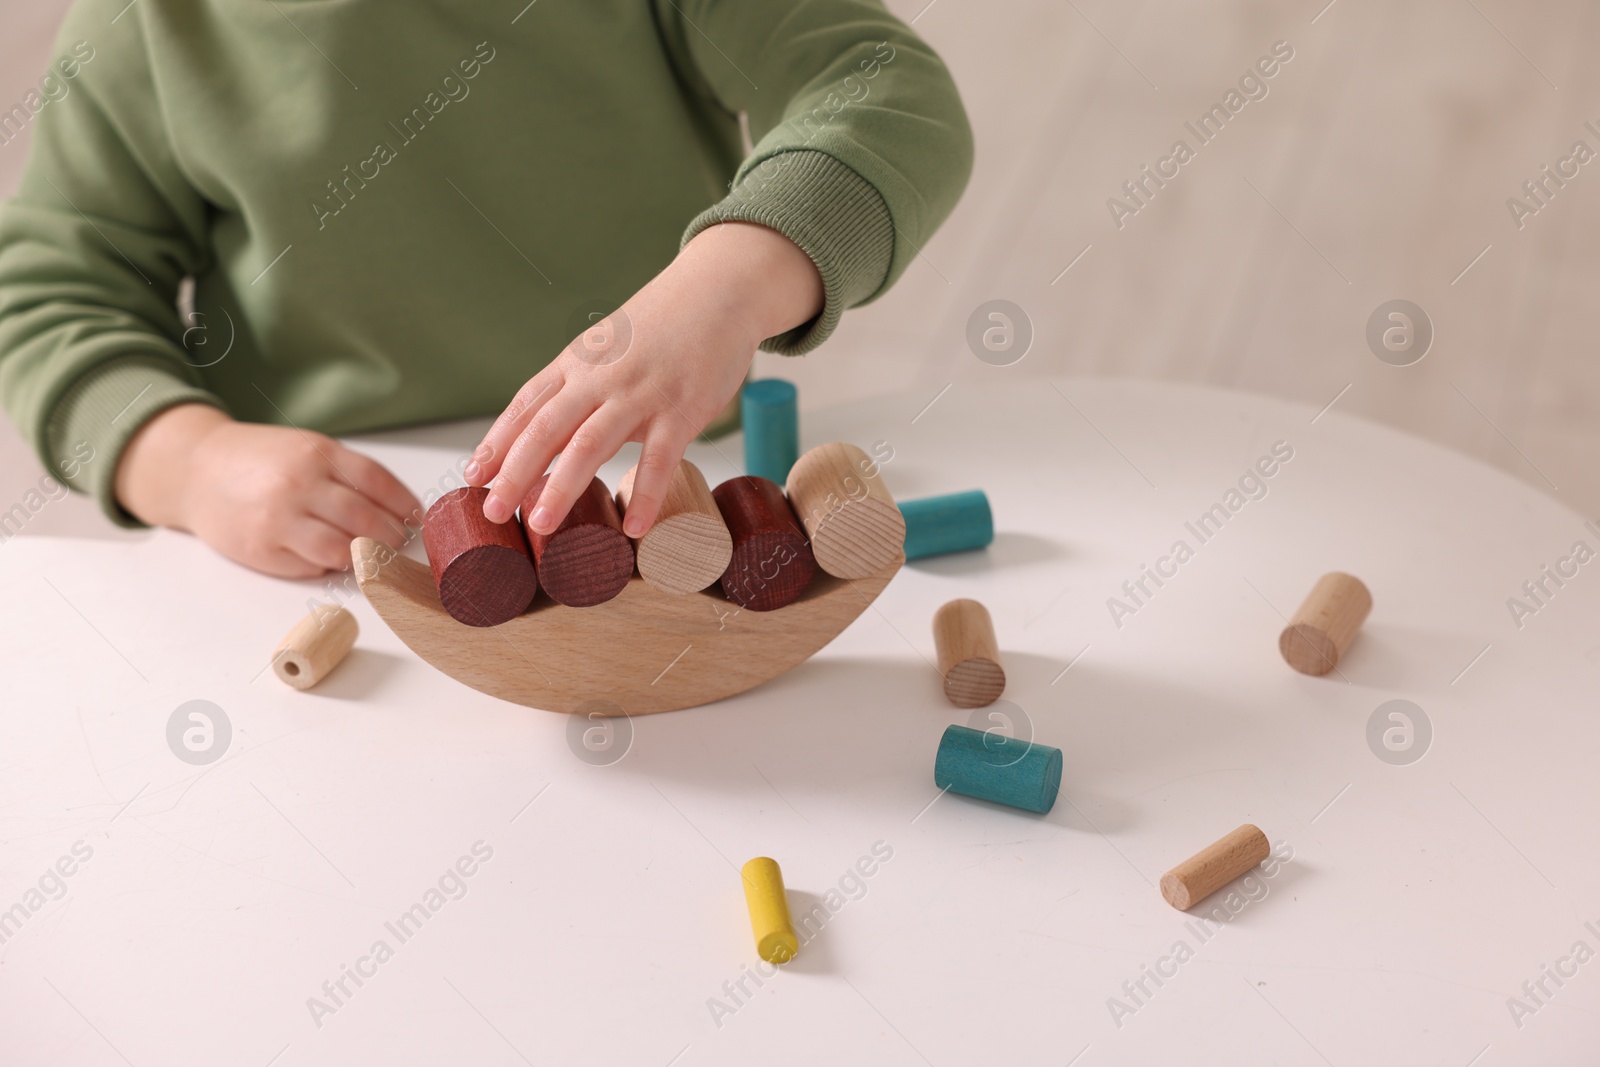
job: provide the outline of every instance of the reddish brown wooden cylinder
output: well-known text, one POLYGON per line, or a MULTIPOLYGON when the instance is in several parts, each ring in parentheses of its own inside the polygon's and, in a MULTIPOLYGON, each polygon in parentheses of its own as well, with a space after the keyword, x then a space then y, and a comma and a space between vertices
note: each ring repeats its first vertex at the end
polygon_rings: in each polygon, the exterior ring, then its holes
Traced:
POLYGON ((782 489, 769 479, 756 476, 740 476, 722 483, 712 493, 733 540, 732 558, 720 581, 725 596, 743 608, 766 612, 796 601, 811 583, 817 564, 799 521, 782 489))
MULTIPOLYGON (((572 607, 591 607, 605 602, 620 594, 634 572, 634 544, 623 534, 619 513, 611 493, 600 479, 595 476, 556 530, 547 535, 526 531, 543 588, 558 603, 572 607)), ((520 504, 523 521, 531 515, 548 480, 548 473, 537 481, 520 504)))
POLYGON ((442 604, 453 618, 472 626, 495 626, 524 612, 534 599, 538 586, 534 562, 519 522, 492 523, 481 512, 488 490, 480 487, 464 487, 445 494, 430 507, 424 518, 423 541, 442 604))

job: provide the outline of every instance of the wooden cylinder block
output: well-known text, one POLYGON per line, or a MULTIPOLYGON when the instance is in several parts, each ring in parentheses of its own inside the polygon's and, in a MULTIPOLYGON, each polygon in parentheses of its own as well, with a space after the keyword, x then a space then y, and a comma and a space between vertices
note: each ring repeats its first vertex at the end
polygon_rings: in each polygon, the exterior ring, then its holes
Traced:
POLYGON ((797 391, 793 383, 780 379, 762 379, 747 382, 741 391, 740 411, 744 438, 746 474, 770 479, 782 486, 799 455, 797 391))
POLYGON ((1245 824, 1207 847, 1163 875, 1159 884, 1162 894, 1169 904, 1180 910, 1186 910, 1235 879, 1247 873, 1266 859, 1270 852, 1270 846, 1265 835, 1255 825, 1245 824))
POLYGON ((757 857, 747 862, 741 870, 747 905, 758 953, 763 960, 775 964, 785 963, 796 956, 799 947, 789 910, 780 868, 776 861, 766 857, 757 857))
POLYGON ((933 625, 938 664, 947 699, 957 707, 972 708, 990 705, 1003 693, 1006 682, 990 614, 981 603, 970 599, 956 599, 945 604, 934 614, 933 625))
POLYGON ((483 516, 482 508, 489 491, 481 487, 465 487, 446 494, 430 507, 424 519, 423 540, 443 607, 456 620, 474 626, 496 626, 526 611, 537 591, 535 565, 519 522, 493 523, 483 516))
POLYGON ((1042 814, 1051 810, 1059 791, 1063 760, 1061 750, 1043 744, 1009 737, 994 731, 982 731, 959 725, 950 725, 944 732, 937 752, 934 771, 935 784, 942 789, 1042 814))
POLYGON ((732 554, 720 583, 726 596, 741 607, 756 611, 773 610, 794 602, 802 595, 813 579, 817 565, 795 514, 779 485, 767 479, 748 475, 731 479, 718 486, 712 493, 732 539, 732 554))
POLYGON ((906 536, 906 522, 887 489, 878 465, 854 444, 836 442, 815 447, 798 460, 788 475, 787 494, 808 535, 819 566, 828 573, 844 579, 864 578, 880 572, 902 555, 906 536))
MULTIPOLYGON (((555 602, 572 607, 590 607, 609 601, 622 591, 633 574, 635 558, 632 542, 623 534, 616 504, 603 482, 595 476, 554 532, 547 534, 526 531, 542 586, 555 602)), ((549 477, 547 473, 534 484, 521 503, 523 522, 533 512, 549 477)))
POLYGON ((938 555, 982 548, 993 542, 994 530, 992 513, 987 496, 981 489, 904 502, 899 505, 906 527, 904 551, 907 561, 938 555))
POLYGON ((1280 636, 1279 645, 1281 654, 1291 667, 1302 673, 1319 676, 1334 670, 1350 645, 1373 605, 1371 595, 1360 579, 1341 572, 1330 572, 1321 577, 1280 636))
POLYGON ((321 605, 297 623, 275 650, 272 662, 274 672, 285 683, 299 690, 310 689, 341 663, 353 647, 359 632, 357 620, 347 609, 330 605, 321 605))
MULTIPOLYGON (((650 529, 634 543, 640 576, 651 585, 669 593, 686 594, 698 592, 718 581, 727 569, 732 553, 732 538, 701 471, 689 460, 681 460, 674 472, 658 515, 650 529)), ((616 503, 625 518, 632 495, 637 466, 628 471, 619 484, 616 503)))

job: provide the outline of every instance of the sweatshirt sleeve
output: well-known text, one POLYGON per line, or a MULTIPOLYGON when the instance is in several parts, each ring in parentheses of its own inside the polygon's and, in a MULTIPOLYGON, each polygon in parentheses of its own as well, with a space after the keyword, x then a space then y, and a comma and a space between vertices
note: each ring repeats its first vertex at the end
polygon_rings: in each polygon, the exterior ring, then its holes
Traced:
POLYGON ((17 196, 0 206, 0 400, 50 471, 71 487, 94 495, 108 516, 123 526, 140 524, 114 500, 114 474, 124 448, 135 432, 156 414, 176 404, 197 401, 221 405, 186 359, 176 298, 180 280, 200 267, 206 205, 180 173, 168 146, 136 16, 121 20, 114 38, 77 29, 98 5, 79 3, 69 15, 53 54, 63 60, 52 67, 54 98, 44 98, 34 119, 34 141, 17 196))
POLYGON ((824 309, 814 321, 763 343, 763 350, 799 355, 820 345, 834 330, 844 309, 874 299, 896 280, 954 207, 971 172, 973 149, 971 130, 951 75, 936 54, 877 0, 658 0, 661 23, 721 108, 747 114, 754 148, 738 169, 728 195, 693 220, 682 239, 686 242, 706 227, 724 221, 760 222, 785 234, 812 257, 824 282, 824 309))

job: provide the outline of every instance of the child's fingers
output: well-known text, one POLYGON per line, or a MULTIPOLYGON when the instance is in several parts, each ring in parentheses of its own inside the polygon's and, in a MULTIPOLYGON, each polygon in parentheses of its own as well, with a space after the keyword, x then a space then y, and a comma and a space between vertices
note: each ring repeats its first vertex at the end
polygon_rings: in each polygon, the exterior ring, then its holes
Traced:
POLYGON ((573 434, 562 450, 548 481, 542 490, 531 516, 523 516, 530 529, 540 533, 551 533, 566 516, 572 505, 590 485, 600 467, 613 456, 632 435, 633 422, 619 404, 605 404, 593 413, 573 434))
POLYGON ((485 486, 500 470, 513 445, 533 418, 557 395, 563 383, 560 372, 552 365, 528 381, 498 418, 478 446, 463 473, 468 485, 485 486))
POLYGON ((307 506, 313 515, 324 520, 344 532, 347 538, 363 536, 379 541, 395 549, 403 548, 407 537, 407 531, 399 518, 379 507, 368 497, 339 483, 330 481, 324 483, 313 492, 307 506))
POLYGON ((637 539, 647 532, 656 519, 678 465, 690 439, 677 431, 664 429, 657 422, 646 435, 636 471, 628 508, 624 520, 624 531, 629 537, 637 539))
POLYGON ((292 518, 284 536, 284 546, 309 563, 326 570, 341 570, 351 566, 350 537, 321 518, 306 514, 292 518))
POLYGON ((342 476, 341 481, 348 480, 353 488, 402 523, 406 519, 421 512, 421 503, 394 475, 379 463, 362 454, 338 445, 337 470, 342 476))
POLYGON ((518 437, 512 442, 484 503, 483 513, 491 522, 503 522, 509 519, 531 486, 548 468, 550 463, 576 430, 594 412, 596 405, 592 400, 571 390, 566 390, 541 408, 518 437))

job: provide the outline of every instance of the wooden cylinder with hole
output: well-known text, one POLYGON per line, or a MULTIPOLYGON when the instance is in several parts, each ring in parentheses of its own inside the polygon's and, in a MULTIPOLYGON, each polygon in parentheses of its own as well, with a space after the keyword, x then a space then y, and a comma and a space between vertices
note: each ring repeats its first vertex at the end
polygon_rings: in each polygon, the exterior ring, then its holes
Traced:
POLYGON ((538 586, 533 558, 521 526, 514 520, 494 524, 481 511, 489 490, 481 487, 464 487, 445 494, 428 509, 423 524, 424 544, 442 604, 451 617, 470 626, 498 626, 525 611, 534 599, 538 586))
POLYGON ((933 627, 938 665, 947 699, 957 707, 974 708, 991 704, 1003 693, 1006 681, 990 614, 981 603, 970 599, 955 599, 941 606, 934 615, 933 627))
POLYGON ((712 494, 730 534, 732 546, 730 562, 721 579, 723 594, 741 607, 756 611, 771 611, 798 600, 814 578, 816 562, 797 519, 780 486, 768 479, 746 475, 721 483, 712 494))
MULTIPOLYGON (((732 539, 704 477, 694 464, 684 459, 676 467, 654 524, 634 542, 638 571, 645 582, 668 593, 687 594, 701 591, 719 580, 727 569, 732 553, 732 539)), ((615 494, 621 516, 626 517, 638 466, 626 472, 615 494)))
POLYGON ((344 608, 320 603, 313 611, 295 625, 274 652, 272 664, 275 673, 283 682, 297 689, 306 690, 315 686, 346 658, 357 638, 360 629, 354 615, 344 608))
POLYGON ((1186 910, 1237 878, 1249 872, 1269 856, 1270 846, 1265 835, 1255 825, 1245 824, 1210 845, 1163 875, 1160 882, 1161 893, 1168 903, 1180 910, 1186 910))
POLYGON ((787 479, 787 495, 803 524, 819 567, 839 578, 856 579, 878 574, 902 555, 906 536, 906 522, 884 483, 880 468, 861 448, 843 441, 815 447, 797 460, 787 479))
MULTIPOLYGON (((633 544, 622 532, 619 512, 611 494, 599 477, 594 477, 553 533, 542 534, 526 530, 541 585, 553 600, 569 607, 591 607, 615 598, 633 575, 635 560, 633 544)), ((545 474, 532 486, 520 505, 523 526, 536 507, 550 476, 545 474)))
POLYGON ((1330 572, 1321 577, 1280 636, 1279 646, 1282 656, 1291 667, 1304 674, 1319 676, 1334 670, 1350 646, 1372 606, 1372 598, 1366 586, 1354 576, 1340 572, 1330 572))

